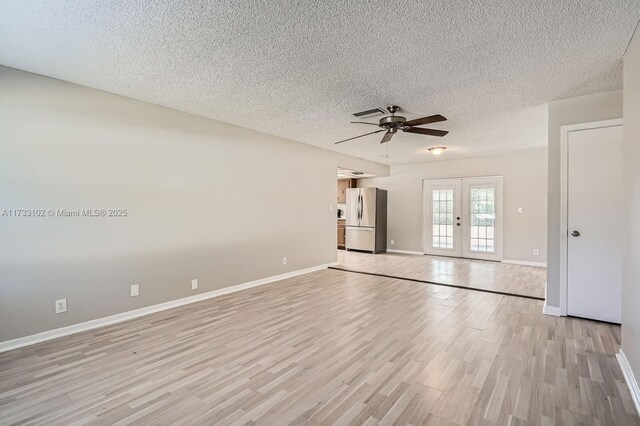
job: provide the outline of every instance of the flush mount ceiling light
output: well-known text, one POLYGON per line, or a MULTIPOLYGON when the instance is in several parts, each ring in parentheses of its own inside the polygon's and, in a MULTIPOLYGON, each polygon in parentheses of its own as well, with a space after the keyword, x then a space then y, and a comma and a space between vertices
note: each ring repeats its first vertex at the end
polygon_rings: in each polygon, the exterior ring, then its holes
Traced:
POLYGON ((446 147, 442 146, 438 147, 433 147, 428 149, 429 152, 435 156, 441 155, 446 149, 446 147))

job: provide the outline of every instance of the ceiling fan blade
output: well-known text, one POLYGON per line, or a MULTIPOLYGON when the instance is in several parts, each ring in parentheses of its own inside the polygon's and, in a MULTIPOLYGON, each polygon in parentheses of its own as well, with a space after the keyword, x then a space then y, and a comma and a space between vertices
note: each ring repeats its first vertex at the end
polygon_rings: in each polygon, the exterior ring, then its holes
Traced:
POLYGON ((383 137, 380 143, 383 144, 389 142, 392 138, 395 133, 393 133, 389 131, 387 131, 383 137))
POLYGON ((358 136, 350 138, 336 142, 335 144, 338 144, 355 139, 369 135, 385 131, 387 129, 381 129, 379 130, 365 134, 358 136))
POLYGON ((365 124, 379 126, 379 124, 377 123, 361 122, 350 122, 353 124, 365 124))
POLYGON ((408 127, 403 129, 403 131, 410 133, 420 134, 425 135, 441 137, 444 136, 449 133, 448 131, 432 129, 424 128, 420 128, 408 127))
POLYGON ((437 115, 433 115, 426 117, 416 119, 407 121, 403 125, 410 126, 416 126, 438 122, 444 121, 448 120, 443 116, 437 113, 437 115))

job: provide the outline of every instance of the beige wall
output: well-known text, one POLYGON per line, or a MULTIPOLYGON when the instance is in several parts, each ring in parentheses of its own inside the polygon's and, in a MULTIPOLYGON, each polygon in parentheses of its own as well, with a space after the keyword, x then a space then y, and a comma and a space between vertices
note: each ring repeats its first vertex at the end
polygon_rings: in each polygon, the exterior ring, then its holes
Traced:
POLYGON ((336 166, 383 174, 388 173, 388 167, 256 132, 40 76, 0 67, 0 209, 115 208, 128 210, 127 218, 21 218, 0 217, 1 252, 0 261, 0 341, 2 341, 270 276, 336 261, 336 214, 328 209, 336 203, 336 166), (68 299, 68 313, 54 315, 54 299, 68 299), (141 296, 129 297, 129 285, 136 283, 141 285, 141 296), (200 290, 192 293, 189 280, 199 278, 200 290), (282 266, 283 257, 288 256, 288 266, 282 266))
POLYGON ((515 154, 395 166, 391 166, 391 176, 382 178, 361 179, 359 186, 374 186, 388 190, 388 249, 423 252, 423 202, 422 183, 425 179, 500 175, 504 176, 504 259, 544 263, 546 259, 546 229, 547 153, 546 149, 538 149, 515 154), (536 248, 540 250, 540 255, 534 256, 532 251, 536 248), (523 207, 523 214, 517 214, 518 207, 523 207), (390 239, 395 240, 395 245, 391 246, 390 239))
POLYGON ((549 130, 548 143, 548 216, 547 259, 548 263, 547 276, 547 305, 559 308, 560 300, 560 202, 561 186, 560 181, 561 133, 560 126, 618 118, 622 118, 622 91, 614 91, 556 101, 549 103, 549 111, 548 126, 549 130))
POLYGON ((627 231, 627 239, 625 243, 623 265, 622 343, 622 348, 633 370, 636 380, 640 380, 640 225, 640 32, 637 30, 624 58, 624 136, 623 143, 624 161, 623 165, 624 183, 627 205, 626 220, 622 221, 627 231))

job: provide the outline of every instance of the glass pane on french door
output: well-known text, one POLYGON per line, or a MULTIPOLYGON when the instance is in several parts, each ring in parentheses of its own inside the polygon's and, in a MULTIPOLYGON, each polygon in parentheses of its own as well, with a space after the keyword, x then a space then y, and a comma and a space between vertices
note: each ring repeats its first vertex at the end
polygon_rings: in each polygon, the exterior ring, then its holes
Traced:
POLYGON ((453 230, 454 222, 453 201, 454 193, 453 189, 432 189, 432 225, 433 229, 432 240, 432 247, 437 248, 442 248, 453 249, 453 230))
POLYGON ((469 222, 470 220, 470 250, 479 252, 490 253, 495 253, 495 222, 496 218, 495 211, 495 187, 476 187, 470 189, 470 199, 471 204, 469 222))

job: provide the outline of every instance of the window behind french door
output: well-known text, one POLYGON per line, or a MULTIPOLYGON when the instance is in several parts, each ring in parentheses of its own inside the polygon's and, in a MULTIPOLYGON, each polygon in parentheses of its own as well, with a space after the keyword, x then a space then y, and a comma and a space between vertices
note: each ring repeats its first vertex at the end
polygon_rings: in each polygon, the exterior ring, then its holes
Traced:
POLYGON ((424 181, 424 209, 425 223, 424 230, 425 254, 439 255, 501 261, 502 254, 502 177, 479 177, 474 178, 438 179, 424 181))

